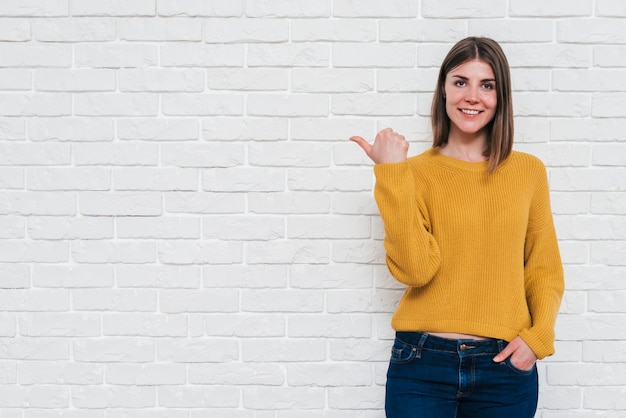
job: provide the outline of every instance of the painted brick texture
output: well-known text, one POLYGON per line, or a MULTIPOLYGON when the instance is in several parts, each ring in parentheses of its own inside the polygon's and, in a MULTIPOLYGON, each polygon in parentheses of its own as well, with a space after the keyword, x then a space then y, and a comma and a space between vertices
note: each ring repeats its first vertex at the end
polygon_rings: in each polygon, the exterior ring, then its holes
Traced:
POLYGON ((439 63, 452 44, 468 35, 491 36, 502 44, 512 65, 517 149, 539 155, 549 169, 553 209, 565 267, 567 288, 557 326, 557 355, 540 362, 541 385, 538 418, 626 417, 626 23, 626 7, 621 0, 498 1, 364 0, 8 0, 0 2, 0 416, 10 418, 322 418, 382 418, 386 367, 393 335, 388 321, 403 290, 384 267, 383 230, 373 196, 372 164, 348 137, 356 134, 369 138, 388 125, 408 136, 413 155, 430 146, 429 106, 439 63))

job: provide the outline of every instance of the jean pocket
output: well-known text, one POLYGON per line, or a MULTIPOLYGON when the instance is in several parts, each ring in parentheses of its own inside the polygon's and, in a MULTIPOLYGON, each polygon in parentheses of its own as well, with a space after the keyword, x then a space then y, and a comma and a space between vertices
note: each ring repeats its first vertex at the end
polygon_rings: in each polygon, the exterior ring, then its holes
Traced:
POLYGON ((391 352, 391 356, 390 363, 401 364, 408 363, 412 361, 416 358, 418 349, 414 346, 405 343, 396 339, 392 347, 391 352))
POLYGON ((504 362, 508 367, 511 370, 515 373, 521 375, 530 375, 534 370, 536 366, 536 364, 534 364, 531 368, 527 370, 521 369, 515 366, 512 362, 509 356, 504 362))

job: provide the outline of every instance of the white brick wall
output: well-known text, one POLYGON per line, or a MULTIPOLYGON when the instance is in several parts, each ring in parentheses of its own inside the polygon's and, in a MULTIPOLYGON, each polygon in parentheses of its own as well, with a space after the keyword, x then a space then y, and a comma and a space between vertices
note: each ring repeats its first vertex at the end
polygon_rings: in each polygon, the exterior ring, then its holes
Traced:
POLYGON ((412 140, 411 155, 429 147, 429 107, 438 65, 451 44, 468 35, 487 35, 501 42, 512 65, 518 149, 539 155, 549 167, 554 211, 565 265, 567 289, 557 327, 557 354, 541 363, 540 418, 626 417, 626 6, 622 0, 511 0, 507 1, 367 0, 5 0, 0 2, 0 414, 4 418, 322 418, 382 418, 386 362, 393 333, 388 322, 403 289, 387 273, 382 245, 383 230, 372 195, 374 181, 370 162, 347 137, 357 134, 371 138, 377 130, 391 125, 412 140))

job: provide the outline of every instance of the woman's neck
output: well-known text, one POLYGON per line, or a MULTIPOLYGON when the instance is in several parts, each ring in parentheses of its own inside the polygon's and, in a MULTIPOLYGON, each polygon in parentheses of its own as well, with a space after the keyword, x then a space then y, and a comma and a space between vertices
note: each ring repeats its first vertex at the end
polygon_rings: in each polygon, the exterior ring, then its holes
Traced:
POLYGON ((483 154, 486 148, 486 144, 484 140, 466 141, 459 141, 452 138, 449 138, 447 143, 438 148, 440 153, 446 156, 460 160, 470 162, 482 162, 487 160, 487 157, 483 154))

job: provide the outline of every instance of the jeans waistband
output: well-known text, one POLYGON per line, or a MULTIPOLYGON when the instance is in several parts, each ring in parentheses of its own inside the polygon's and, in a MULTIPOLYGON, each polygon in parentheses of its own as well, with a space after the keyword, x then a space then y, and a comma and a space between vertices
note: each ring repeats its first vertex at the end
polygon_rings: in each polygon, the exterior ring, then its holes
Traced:
POLYGON ((483 340, 465 339, 448 339, 422 332, 411 332, 397 331, 396 338, 404 343, 425 349, 429 349, 441 351, 445 351, 457 353, 464 350, 473 354, 487 353, 491 354, 500 352, 507 345, 506 341, 498 339, 487 339, 483 340))

